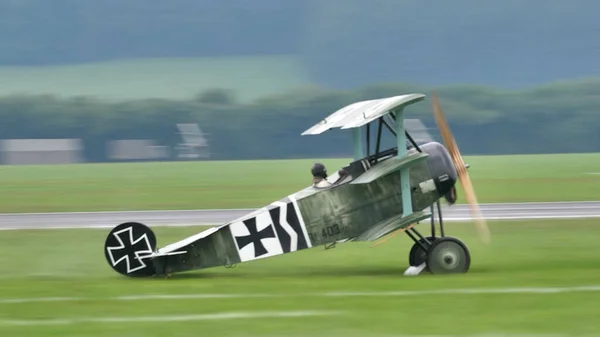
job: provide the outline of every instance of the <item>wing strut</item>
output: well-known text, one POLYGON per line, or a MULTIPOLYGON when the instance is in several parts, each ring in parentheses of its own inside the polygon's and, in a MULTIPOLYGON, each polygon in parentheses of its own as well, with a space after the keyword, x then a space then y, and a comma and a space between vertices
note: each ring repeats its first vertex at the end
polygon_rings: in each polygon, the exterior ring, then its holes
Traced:
POLYGON ((362 146, 361 132, 361 128, 359 127, 357 128, 353 128, 352 133, 353 142, 354 148, 354 160, 359 160, 363 158, 364 154, 362 146))
POLYGON ((369 157, 370 155, 370 137, 371 139, 370 132, 370 128, 371 124, 370 123, 366 125, 366 156, 369 157))
MULTIPOLYGON (((402 201, 403 216, 406 217, 412 215, 413 211, 412 202, 412 197, 410 187, 410 168, 406 166, 400 169, 400 178, 402 201)), ((404 111, 403 107, 399 107, 395 113, 396 125, 397 153, 397 157, 400 158, 406 157, 408 154, 406 146, 406 138, 404 126, 404 119, 403 117, 404 111)))

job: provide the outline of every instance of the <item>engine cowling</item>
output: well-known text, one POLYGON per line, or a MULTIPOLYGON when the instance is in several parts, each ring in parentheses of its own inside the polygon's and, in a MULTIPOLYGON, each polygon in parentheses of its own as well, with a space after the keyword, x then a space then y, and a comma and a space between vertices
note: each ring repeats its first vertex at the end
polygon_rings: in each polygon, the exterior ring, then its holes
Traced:
POLYGON ((456 185, 458 175, 449 153, 443 145, 437 142, 429 142, 418 146, 422 151, 428 154, 427 162, 431 176, 434 182, 436 189, 440 196, 445 197, 450 204, 456 202, 456 196, 455 183, 456 185))

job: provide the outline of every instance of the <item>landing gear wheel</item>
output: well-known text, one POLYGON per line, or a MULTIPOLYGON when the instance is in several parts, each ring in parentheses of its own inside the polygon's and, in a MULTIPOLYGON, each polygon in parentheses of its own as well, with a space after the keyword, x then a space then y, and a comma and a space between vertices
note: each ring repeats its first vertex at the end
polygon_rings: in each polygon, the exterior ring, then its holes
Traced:
POLYGON ((427 266, 430 272, 434 274, 466 273, 469 270, 471 261, 470 254, 467 248, 462 241, 452 237, 441 237, 434 241, 427 253, 427 266))
MULTIPOLYGON (((418 243, 414 243, 410 250, 409 255, 409 266, 419 266, 423 263, 427 262, 427 252, 418 243)), ((430 236, 425 238, 432 244, 436 241, 441 237, 434 237, 430 236)), ((429 248, 427 243, 422 238, 418 242, 429 248)))
POLYGON ((106 238, 104 249, 105 257, 111 268, 120 274, 131 277, 135 277, 154 276, 155 270, 152 261, 144 256, 151 254, 155 251, 157 243, 155 235, 149 227, 143 224, 135 222, 127 222, 119 225, 112 229, 106 238))

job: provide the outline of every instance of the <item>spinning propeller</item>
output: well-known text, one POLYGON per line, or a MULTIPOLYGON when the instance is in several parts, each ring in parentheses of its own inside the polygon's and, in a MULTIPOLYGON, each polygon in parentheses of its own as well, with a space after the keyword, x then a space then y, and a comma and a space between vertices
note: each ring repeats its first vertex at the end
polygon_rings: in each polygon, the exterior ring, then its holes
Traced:
POLYGON ((464 189, 466 198, 476 225, 480 239, 486 244, 490 242, 490 233, 486 223, 481 213, 471 181, 467 169, 468 167, 463 160, 455 140, 446 121, 436 94, 432 92, 431 96, 433 112, 435 118, 443 140, 444 145, 447 149, 451 157, 453 163, 457 171, 459 180, 464 189))
MULTIPOLYGON (((479 236, 482 242, 486 244, 490 243, 490 231, 481 213, 470 177, 467 170, 468 166, 463 160, 455 140, 451 132, 441 108, 437 95, 433 92, 431 95, 433 114, 441 134, 444 145, 448 151, 452 161, 457 171, 458 177, 465 191, 465 196, 474 219, 479 236)), ((373 247, 384 243, 391 238, 415 225, 415 223, 405 228, 399 229, 384 236, 370 246, 373 247)))

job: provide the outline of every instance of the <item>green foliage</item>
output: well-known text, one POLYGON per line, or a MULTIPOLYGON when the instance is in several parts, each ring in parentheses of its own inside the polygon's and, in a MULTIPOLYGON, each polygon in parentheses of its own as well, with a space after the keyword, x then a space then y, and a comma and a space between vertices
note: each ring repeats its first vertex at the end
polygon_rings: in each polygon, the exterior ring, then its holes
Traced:
MULTIPOLYGON (((174 146, 180 141, 175 124, 196 122, 208 135, 213 159, 249 159, 350 156, 349 132, 334 130, 321 135, 301 137, 300 133, 340 107, 356 101, 412 92, 423 92, 427 94, 433 89, 438 92, 456 138, 463 154, 509 154, 532 153, 583 152, 600 151, 600 141, 598 109, 600 105, 600 78, 558 83, 517 91, 471 86, 448 86, 433 88, 403 84, 383 84, 342 91, 307 89, 241 103, 235 101, 236 93, 228 91, 214 91, 190 97, 186 100, 150 99, 110 102, 85 97, 61 98, 50 96, 7 96, 0 99, 0 124, 2 128, 2 138, 82 138, 85 143, 85 155, 88 161, 106 161, 105 142, 114 139, 156 139, 161 145, 174 146)), ((420 118, 428 127, 435 127, 430 104, 426 101, 409 107, 406 118, 420 118)), ((432 130, 435 137, 439 134, 432 130)))

